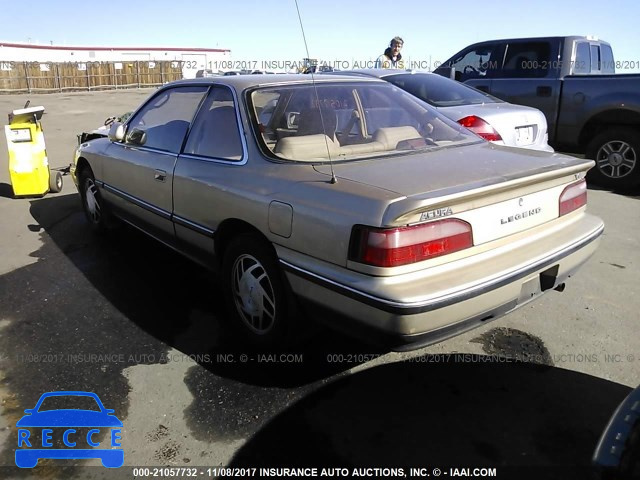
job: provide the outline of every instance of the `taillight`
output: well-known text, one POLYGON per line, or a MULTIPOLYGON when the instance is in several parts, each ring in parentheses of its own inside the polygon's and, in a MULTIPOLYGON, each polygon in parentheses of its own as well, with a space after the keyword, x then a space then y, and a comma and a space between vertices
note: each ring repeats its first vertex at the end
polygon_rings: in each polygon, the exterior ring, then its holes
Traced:
POLYGON ((561 216, 573 211, 587 204, 587 187, 586 180, 582 178, 582 180, 566 187, 560 196, 559 201, 559 215, 561 216))
POLYGON ((464 221, 456 219, 445 219, 415 226, 392 228, 379 228, 356 225, 352 233, 349 258, 354 261, 380 267, 392 267, 405 265, 452 253, 473 246, 471 225, 464 221))
POLYGON ((489 141, 498 141, 502 140, 501 136, 497 133, 495 129, 488 123, 481 118, 474 115, 471 115, 458 120, 458 123, 472 131, 483 138, 489 141))

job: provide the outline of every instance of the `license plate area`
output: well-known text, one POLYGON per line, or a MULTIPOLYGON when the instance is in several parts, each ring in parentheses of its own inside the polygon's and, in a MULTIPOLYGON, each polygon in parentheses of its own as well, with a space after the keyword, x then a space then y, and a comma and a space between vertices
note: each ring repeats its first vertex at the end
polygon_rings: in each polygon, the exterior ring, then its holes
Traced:
POLYGON ((559 270, 559 265, 554 265, 537 275, 529 278, 522 285, 520 294, 518 300, 518 304, 521 305, 530 301, 544 292, 555 287, 559 270))
POLYGON ((533 144, 535 136, 534 125, 530 125, 526 126, 516 127, 516 145, 521 146, 533 144))

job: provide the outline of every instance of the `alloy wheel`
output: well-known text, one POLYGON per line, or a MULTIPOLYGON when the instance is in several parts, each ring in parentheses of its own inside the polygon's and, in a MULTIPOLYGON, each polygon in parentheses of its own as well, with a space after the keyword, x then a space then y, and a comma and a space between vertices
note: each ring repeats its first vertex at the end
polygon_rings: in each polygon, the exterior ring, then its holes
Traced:
POLYGON ((629 143, 619 140, 612 140, 601 146, 596 155, 596 162, 599 170, 606 176, 612 178, 619 178, 624 177, 633 171, 637 161, 637 153, 629 143))

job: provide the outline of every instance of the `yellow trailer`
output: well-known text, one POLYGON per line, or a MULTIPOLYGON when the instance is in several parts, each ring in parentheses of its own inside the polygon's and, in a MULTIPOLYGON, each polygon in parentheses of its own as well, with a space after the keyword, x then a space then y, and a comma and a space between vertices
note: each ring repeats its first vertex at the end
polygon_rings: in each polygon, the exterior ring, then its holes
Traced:
POLYGON ((5 125, 5 133, 7 141, 9 156, 9 168, 10 180, 15 196, 42 196, 49 192, 61 192, 63 182, 61 173, 57 171, 51 171, 48 161, 42 125, 40 121, 45 107, 39 106, 15 110, 9 114, 9 125, 5 125))

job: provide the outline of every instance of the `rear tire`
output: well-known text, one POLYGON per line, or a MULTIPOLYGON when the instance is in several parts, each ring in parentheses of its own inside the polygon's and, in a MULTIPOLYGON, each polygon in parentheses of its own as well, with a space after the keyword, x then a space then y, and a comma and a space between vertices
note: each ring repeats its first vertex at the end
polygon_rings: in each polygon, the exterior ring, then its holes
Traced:
POLYGON ((224 254, 222 268, 223 282, 227 307, 233 322, 233 328, 245 340, 251 344, 259 346, 281 346, 288 340, 291 329, 290 315, 292 302, 286 283, 272 248, 256 234, 243 234, 231 240, 224 254))
POLYGON ((640 186, 640 131, 627 127, 610 127, 594 137, 589 143, 586 150, 586 157, 596 161, 596 165, 589 172, 589 179, 601 186, 620 189, 628 189, 640 186))

